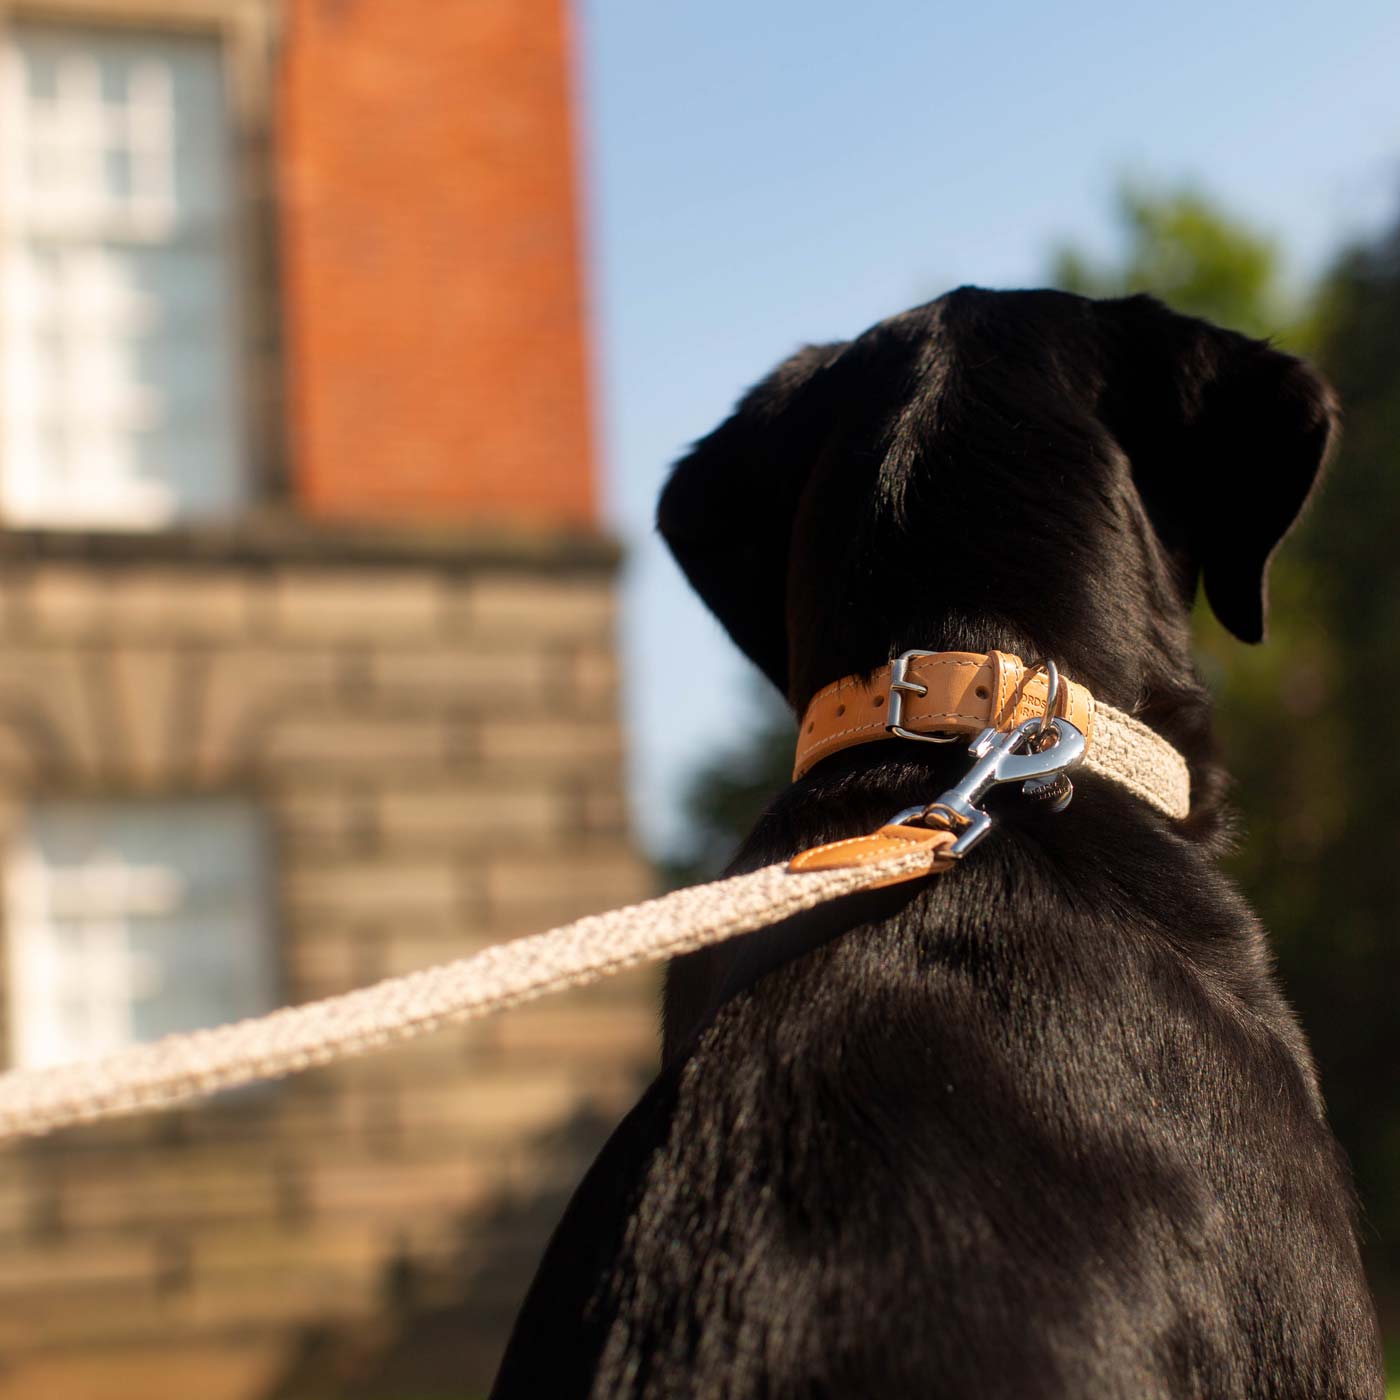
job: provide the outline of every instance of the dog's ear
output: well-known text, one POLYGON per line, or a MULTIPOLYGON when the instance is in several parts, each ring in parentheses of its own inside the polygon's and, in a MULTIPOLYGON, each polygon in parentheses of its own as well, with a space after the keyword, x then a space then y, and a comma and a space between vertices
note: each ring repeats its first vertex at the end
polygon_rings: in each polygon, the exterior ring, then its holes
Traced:
POLYGON ((843 348, 841 343, 805 347, 745 394, 732 416, 699 442, 676 465, 659 501, 657 528, 689 580, 738 645, 781 691, 787 690, 786 583, 790 540, 798 502, 820 446, 827 403, 812 382, 843 348))
POLYGON ((1151 298, 1140 296, 1106 304, 1127 339, 1115 338, 1115 366, 1108 371, 1104 413, 1132 460, 1135 479, 1156 529, 1180 564, 1189 601, 1199 575, 1207 600, 1221 623, 1244 642, 1263 640, 1267 601, 1267 571, 1273 553, 1302 510, 1335 437, 1339 414, 1332 390, 1309 366, 1265 343, 1172 312, 1151 298))

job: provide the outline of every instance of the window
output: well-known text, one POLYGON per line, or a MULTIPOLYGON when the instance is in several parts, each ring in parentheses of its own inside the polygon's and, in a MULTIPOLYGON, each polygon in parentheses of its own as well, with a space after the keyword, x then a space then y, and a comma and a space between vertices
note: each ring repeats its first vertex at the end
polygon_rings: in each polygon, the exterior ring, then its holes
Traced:
POLYGON ((219 43, 213 37, 21 22, 8 26, 0 66, 0 507, 11 524, 69 527, 155 528, 178 520, 228 516, 244 499, 233 262, 230 142, 219 43))
POLYGON ((275 1005, 265 835, 255 807, 224 799, 131 803, 42 801, 31 807, 6 869, 7 961, 12 1063, 23 1066, 49 1065, 109 1052, 138 1041, 261 1013, 275 1005))

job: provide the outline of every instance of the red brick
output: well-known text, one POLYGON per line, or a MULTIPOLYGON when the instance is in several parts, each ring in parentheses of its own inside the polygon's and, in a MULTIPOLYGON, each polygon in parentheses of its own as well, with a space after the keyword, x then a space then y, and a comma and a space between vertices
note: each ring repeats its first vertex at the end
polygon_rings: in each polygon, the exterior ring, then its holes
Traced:
POLYGON ((293 454, 304 509, 334 517, 451 516, 566 524, 591 524, 595 512, 570 98, 570 46, 564 0, 485 0, 428 7, 387 0, 343 4, 292 0, 282 87, 280 157, 293 454))

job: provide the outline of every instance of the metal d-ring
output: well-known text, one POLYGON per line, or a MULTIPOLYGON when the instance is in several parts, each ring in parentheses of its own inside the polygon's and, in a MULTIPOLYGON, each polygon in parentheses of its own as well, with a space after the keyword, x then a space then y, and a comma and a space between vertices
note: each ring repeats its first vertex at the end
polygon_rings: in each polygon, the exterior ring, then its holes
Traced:
POLYGON ((1053 717, 1060 687, 1060 675, 1054 661, 1046 657, 1040 657, 1028 669, 1028 675, 1039 669, 1045 669, 1047 676, 1047 695, 1045 709, 1034 737, 1037 743, 1043 739, 1053 717))

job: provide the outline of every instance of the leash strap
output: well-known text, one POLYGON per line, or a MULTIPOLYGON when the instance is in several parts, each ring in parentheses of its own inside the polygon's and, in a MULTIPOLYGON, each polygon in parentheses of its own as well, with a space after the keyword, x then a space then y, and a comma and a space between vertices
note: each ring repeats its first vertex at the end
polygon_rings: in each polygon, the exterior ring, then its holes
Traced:
POLYGON ((273 1079, 403 1041, 560 991, 585 986, 625 970, 682 954, 762 928, 842 896, 947 867, 933 858, 937 848, 954 840, 950 832, 921 833, 941 839, 896 846, 869 861, 793 871, 783 864, 670 894, 497 946, 438 967, 384 981, 364 989, 222 1027, 164 1038, 96 1061, 0 1074, 0 1140, 42 1135, 69 1126, 174 1105, 258 1080, 273 1079))

